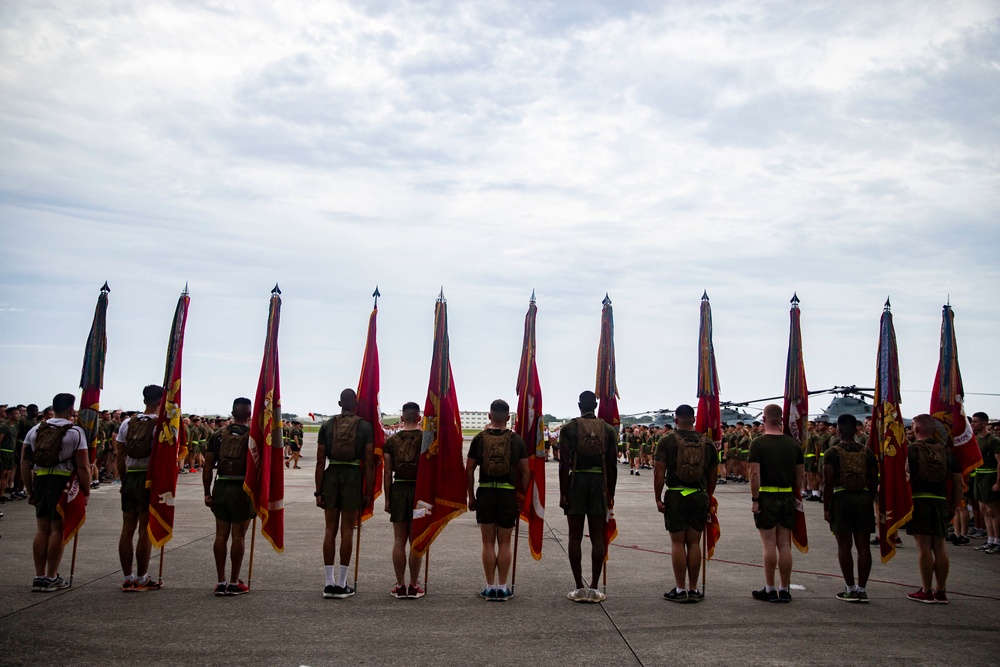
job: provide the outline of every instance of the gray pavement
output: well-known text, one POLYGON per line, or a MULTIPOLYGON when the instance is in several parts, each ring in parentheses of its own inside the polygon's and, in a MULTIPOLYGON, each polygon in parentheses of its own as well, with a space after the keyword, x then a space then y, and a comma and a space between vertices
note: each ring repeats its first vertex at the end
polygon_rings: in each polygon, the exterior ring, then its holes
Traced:
MULTIPOLYGON (((431 548, 428 596, 420 600, 396 600, 387 595, 394 581, 390 562, 391 530, 387 515, 380 512, 363 528, 358 594, 349 600, 324 600, 321 549, 323 518, 312 499, 315 435, 307 434, 303 469, 286 473, 286 550, 277 555, 264 540, 257 538, 251 594, 233 598, 214 598, 213 517, 202 503, 199 474, 179 478, 175 534, 165 551, 163 590, 123 595, 116 548, 120 522, 117 487, 103 485, 91 495, 87 524, 81 532, 73 588, 54 594, 32 593, 30 543, 35 526, 33 511, 25 502, 4 504, 0 536, 0 664, 293 665, 474 665, 525 662, 552 665, 766 664, 957 663, 968 665, 994 664, 1000 641, 1000 559, 962 547, 948 547, 952 558, 948 606, 915 604, 904 595, 917 587, 916 552, 911 537, 890 564, 874 563, 868 606, 846 604, 833 598, 842 587, 833 538, 826 529, 820 503, 807 503, 811 548, 806 556, 795 552, 792 605, 773 605, 752 600, 750 590, 762 586, 759 541, 751 519, 748 486, 729 484, 718 489, 723 536, 708 570, 705 602, 679 606, 660 597, 670 585, 669 540, 653 501, 651 470, 638 477, 620 476, 616 512, 620 533, 610 552, 607 601, 599 605, 574 604, 564 597, 573 586, 565 550, 566 526, 556 502, 557 464, 547 465, 549 514, 542 561, 533 561, 521 539, 515 597, 503 605, 478 599, 483 584, 478 528, 469 512, 452 521, 431 548)), ((68 546, 61 570, 67 577, 71 560, 68 546)))

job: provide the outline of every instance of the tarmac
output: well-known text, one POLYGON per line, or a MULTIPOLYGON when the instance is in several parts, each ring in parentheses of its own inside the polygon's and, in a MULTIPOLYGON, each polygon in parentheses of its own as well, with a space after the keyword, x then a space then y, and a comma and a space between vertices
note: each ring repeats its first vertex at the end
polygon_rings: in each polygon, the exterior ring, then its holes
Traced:
MULTIPOLYGON (((730 484, 717 488, 722 537, 707 567, 704 602, 680 605, 661 598, 672 584, 668 536, 654 502, 650 469, 635 478, 621 465, 615 511, 620 535, 610 548, 605 603, 577 605, 565 597, 574 586, 566 553, 566 522, 557 505, 557 463, 546 465, 548 511, 542 560, 533 561, 521 530, 514 597, 506 603, 484 602, 479 532, 472 512, 451 521, 431 547, 427 596, 418 600, 392 599, 391 528, 380 498, 375 516, 363 526, 357 596, 344 600, 323 600, 322 513, 314 504, 315 434, 306 434, 302 470, 286 470, 285 551, 279 554, 257 536, 250 595, 214 598, 213 515, 203 504, 200 474, 179 477, 174 535, 164 551, 162 590, 123 595, 116 545, 121 525, 118 487, 105 483, 91 494, 86 525, 81 530, 72 588, 55 593, 31 593, 34 512, 25 502, 3 504, 0 533, 0 665, 477 665, 527 663, 538 665, 788 665, 927 664, 995 665, 1000 641, 1000 558, 973 551, 975 545, 950 546, 949 606, 917 604, 904 597, 919 586, 913 538, 903 535, 904 546, 887 565, 875 554, 867 605, 841 603, 834 595, 843 588, 834 540, 822 518, 822 503, 806 503, 810 540, 809 554, 794 552, 793 603, 784 605, 755 601, 749 591, 763 586, 759 540, 751 518, 749 485, 730 484)), ((72 543, 62 560, 61 575, 69 575, 72 543)), ((155 577, 161 562, 155 551, 150 570, 155 577)))

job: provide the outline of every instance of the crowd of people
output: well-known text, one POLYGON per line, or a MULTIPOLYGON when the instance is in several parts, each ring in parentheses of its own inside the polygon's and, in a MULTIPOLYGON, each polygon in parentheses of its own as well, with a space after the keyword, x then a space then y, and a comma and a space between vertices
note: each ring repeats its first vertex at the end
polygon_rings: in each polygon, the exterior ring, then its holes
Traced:
MULTIPOLYGON (((662 595, 671 602, 696 603, 705 599, 699 586, 702 535, 713 511, 709 500, 719 483, 749 483, 752 515, 761 540, 764 586, 752 592, 753 599, 776 603, 791 602, 792 536, 802 500, 823 502, 824 517, 835 537, 845 588, 836 598, 847 602, 868 603, 866 586, 872 565, 871 542, 877 519, 879 467, 867 440, 870 423, 842 414, 834 425, 816 422, 804 444, 783 433, 781 406, 767 405, 759 422, 727 426, 719 444, 694 431, 694 408, 683 404, 675 410, 676 428, 639 426, 619 431, 596 416, 597 397, 588 390, 579 395, 579 416, 546 433, 547 447, 559 464, 559 505, 568 520, 567 550, 575 586, 566 596, 575 602, 594 603, 606 598, 597 587, 606 551, 605 523, 613 509, 619 465, 628 465, 631 476, 651 468, 656 505, 670 538, 674 586, 662 595), (591 543, 590 571, 583 570, 582 545, 586 527, 591 543)), ((0 405, 0 468, 4 503, 25 500, 36 509, 37 529, 32 548, 35 570, 32 591, 53 592, 70 586, 58 573, 63 547, 59 498, 74 475, 85 498, 93 487, 106 481, 120 488, 122 521, 119 549, 124 592, 156 590, 163 584, 149 576, 149 493, 145 482, 163 387, 148 384, 142 391, 142 412, 101 412, 95 463, 89 462, 87 433, 76 423, 75 396, 58 393, 49 407, 0 405)), ((922 413, 907 427, 909 480, 914 510, 906 529, 916 540, 921 588, 907 596, 918 603, 947 604, 948 555, 944 543, 962 546, 977 538, 987 540, 975 550, 991 555, 1000 554, 1000 440, 986 413, 976 412, 970 420, 984 461, 969 477, 962 474, 933 417, 922 413)), ((374 426, 358 416, 356 392, 346 388, 340 396, 341 413, 323 423, 318 433, 314 497, 325 516, 323 598, 342 599, 356 594, 347 581, 359 511, 370 503, 375 479, 374 426)), ((178 464, 180 474, 202 473, 205 504, 215 516, 216 596, 242 595, 250 591, 240 577, 246 532, 255 510, 243 486, 247 465, 251 401, 236 398, 229 418, 190 416, 183 419, 188 455, 178 464)), ((480 597, 501 602, 510 599, 511 538, 530 474, 528 445, 509 428, 510 406, 499 398, 490 405, 488 427, 474 437, 466 457, 467 504, 480 526, 485 584, 480 597)), ((390 593, 397 598, 421 598, 426 593, 419 579, 421 557, 408 544, 422 443, 419 405, 408 401, 384 445, 384 508, 393 527, 392 563, 396 581, 390 593)), ((285 466, 299 468, 303 425, 291 420, 284 427, 285 466)))

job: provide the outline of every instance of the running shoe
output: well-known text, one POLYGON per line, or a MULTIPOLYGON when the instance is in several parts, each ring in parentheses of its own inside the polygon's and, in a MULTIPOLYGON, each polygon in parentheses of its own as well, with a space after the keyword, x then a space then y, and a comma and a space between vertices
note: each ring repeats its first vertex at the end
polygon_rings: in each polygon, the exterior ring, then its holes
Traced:
POLYGON ((856 603, 860 601, 858 594, 853 589, 840 592, 836 594, 837 599, 843 601, 851 603, 856 603))
POLYGON ((136 590, 143 591, 147 591, 158 590, 163 587, 162 581, 152 579, 151 577, 149 577, 143 582, 137 581, 135 585, 136 590))
POLYGON ((989 550, 992 545, 987 543, 985 543, 975 548, 974 547, 974 551, 980 552, 984 552, 988 550, 989 550))
POLYGON ((567 598, 575 602, 588 602, 588 593, 589 589, 585 587, 583 588, 579 588, 568 593, 567 598))
POLYGON ((413 585, 409 585, 407 588, 407 597, 411 599, 416 599, 424 597, 425 591, 419 584, 413 585))
POLYGON ((70 587, 70 583, 62 578, 57 574, 56 578, 46 580, 46 586, 40 592, 53 592, 70 587))
POLYGON ((914 592, 907 595, 907 598, 913 601, 928 604, 934 604, 934 597, 933 592, 926 591, 921 588, 914 592))
POLYGON ((939 590, 933 592, 933 602, 936 604, 949 604, 946 592, 947 591, 939 590))
POLYGON ((345 599, 355 595, 356 591, 350 586, 346 585, 342 587, 335 587, 334 598, 339 599, 345 599))
POLYGON ((752 597, 756 600, 768 602, 778 602, 778 594, 776 590, 768 591, 765 589, 756 590, 752 591, 752 597))
POLYGON ((778 594, 777 603, 790 603, 792 600, 789 590, 779 590, 778 594))
POLYGON ((47 581, 45 577, 34 577, 32 585, 31 592, 41 592, 47 585, 47 581))
POLYGON ((587 595, 587 601, 593 603, 598 603, 602 602, 606 599, 606 595, 598 590, 593 588, 588 590, 587 595))
POLYGON ((217 597, 222 597, 226 595, 227 585, 226 583, 218 583, 214 589, 214 595, 217 597))
POLYGON ((239 580, 235 583, 229 583, 226 589, 226 596, 233 596, 245 594, 250 592, 249 587, 241 580, 239 580))
POLYGON ((496 589, 496 595, 495 600, 499 602, 506 602, 513 595, 509 590, 505 588, 503 589, 496 589))
POLYGON ((480 593, 480 597, 489 601, 495 601, 497 598, 497 593, 496 589, 492 589, 492 590, 487 587, 483 589, 480 593))
POLYGON ((390 594, 393 597, 397 599, 403 599, 407 598, 407 587, 402 584, 397 584, 391 589, 390 594))
POLYGON ((696 603, 702 601, 705 597, 703 592, 697 589, 691 589, 687 591, 688 602, 692 603, 696 603))
POLYGON ((866 604, 870 601, 867 594, 866 591, 857 591, 856 594, 858 603, 866 604))
POLYGON ((334 599, 337 587, 330 585, 326 585, 323 592, 323 598, 328 599, 334 599))
POLYGON ((139 587, 138 582, 135 580, 125 579, 121 586, 121 592, 130 592, 137 591, 139 587))
POLYGON ((673 588, 663 594, 664 599, 674 602, 683 603, 687 603, 689 600, 687 591, 679 591, 675 588, 673 588))
POLYGON ((985 553, 991 555, 996 555, 1000 554, 1000 544, 994 543, 991 547, 984 552, 985 553))

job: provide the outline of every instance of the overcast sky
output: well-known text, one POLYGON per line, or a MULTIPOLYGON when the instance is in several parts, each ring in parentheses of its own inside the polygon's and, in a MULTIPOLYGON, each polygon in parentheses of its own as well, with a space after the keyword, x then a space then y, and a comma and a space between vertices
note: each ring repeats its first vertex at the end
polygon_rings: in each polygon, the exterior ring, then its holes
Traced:
MULTIPOLYGON (((699 302, 704 289, 711 297, 722 399, 740 401, 782 393, 792 292, 801 298, 805 364, 810 389, 874 382, 879 316, 890 295, 899 342, 904 415, 926 411, 938 355, 941 307, 951 295, 966 392, 1000 393, 1000 177, 1000 6, 994 2, 286 2, 0 2, 0 402, 49 403, 54 392, 75 391, 98 290, 106 279, 111 285, 104 406, 136 409, 146 383, 162 381, 169 326, 178 294, 188 280, 192 297, 184 354, 183 408, 195 412, 228 412, 233 397, 255 393, 271 287, 278 281, 284 293, 280 340, 283 407, 291 412, 334 412, 340 389, 357 385, 373 288, 378 284, 383 410, 426 397, 435 298, 442 286, 448 300, 453 369, 461 410, 484 410, 498 396, 513 402, 524 316, 533 288, 538 298, 538 360, 546 412, 571 417, 579 391, 593 388, 604 293, 614 300, 620 410, 631 413, 695 401, 699 302)), ((966 405, 1000 416, 1000 397, 969 396, 966 405)), ((830 403, 816 396, 813 411, 830 403)))

